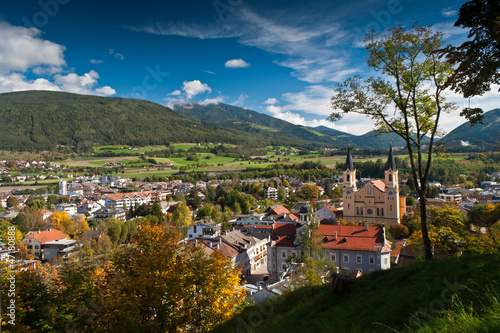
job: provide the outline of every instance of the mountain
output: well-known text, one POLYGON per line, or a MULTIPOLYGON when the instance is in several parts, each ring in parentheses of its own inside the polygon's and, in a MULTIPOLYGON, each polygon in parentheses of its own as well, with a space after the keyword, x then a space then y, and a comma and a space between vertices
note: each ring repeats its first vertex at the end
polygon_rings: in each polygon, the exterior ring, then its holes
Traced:
POLYGON ((282 120, 254 111, 238 107, 225 104, 211 105, 202 105, 195 103, 175 105, 174 111, 198 121, 206 122, 251 133, 257 133, 269 137, 286 137, 289 141, 296 140, 303 142, 318 142, 326 144, 330 147, 340 148, 345 147, 351 142, 354 146, 364 149, 383 149, 388 148, 391 140, 394 146, 405 146, 406 143, 400 137, 393 133, 383 133, 379 134, 374 131, 358 136, 343 132, 324 126, 319 126, 315 128, 292 124, 286 121, 282 120))
POLYGON ((342 138, 353 136, 346 133, 336 131, 336 135, 330 135, 310 127, 297 125, 254 111, 221 103, 219 104, 203 105, 195 103, 189 103, 185 104, 179 104, 174 107, 174 111, 198 121, 216 124, 222 126, 235 129, 249 133, 257 134, 264 137, 285 140, 292 146, 294 141, 304 145, 318 144, 321 146, 332 146, 341 147, 347 145, 347 141, 342 138))
POLYGON ((495 109, 484 113, 484 118, 482 124, 478 124, 472 127, 470 125, 468 122, 461 125, 456 128, 446 135, 443 141, 446 143, 452 141, 457 140, 468 141, 473 144, 477 141, 482 140, 480 141, 491 142, 500 138, 500 109, 495 109))
POLYGON ((26 91, 0 94, 0 149, 19 150, 53 150, 58 145, 70 145, 78 151, 90 151, 93 145, 119 144, 140 145, 164 144, 170 142, 220 142, 239 143, 253 139, 248 134, 215 125, 198 122, 181 115, 164 106, 143 100, 80 95, 62 92, 40 91, 26 91))
POLYGON ((246 307, 242 312, 226 322, 213 329, 213 333, 250 332, 269 333, 282 332, 500 332, 500 285, 497 280, 500 273, 500 252, 486 255, 468 256, 415 263, 409 266, 369 273, 353 281, 347 294, 332 294, 330 285, 302 287, 273 297, 258 304, 246 307))

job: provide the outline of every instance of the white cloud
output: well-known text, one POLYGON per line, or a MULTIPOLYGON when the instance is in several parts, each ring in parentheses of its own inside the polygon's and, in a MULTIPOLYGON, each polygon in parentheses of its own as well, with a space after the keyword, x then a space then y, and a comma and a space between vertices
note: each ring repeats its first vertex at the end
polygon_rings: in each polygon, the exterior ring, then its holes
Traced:
POLYGON ((117 92, 109 86, 98 88, 94 88, 97 84, 97 80, 99 79, 99 75, 96 71, 92 70, 90 72, 80 76, 74 73, 70 73, 66 75, 60 74, 55 75, 54 78, 55 83, 61 87, 61 90, 80 94, 97 95, 106 96, 113 95, 117 92))
POLYGON ((192 81, 185 81, 184 80, 182 89, 185 93, 187 97, 187 99, 190 99, 195 96, 202 93, 206 92, 210 92, 213 90, 205 83, 200 83, 202 82, 198 80, 194 80, 192 81))
POLYGON ((124 60, 126 58, 123 55, 117 52, 113 49, 110 49, 109 52, 109 54, 114 56, 116 58, 120 60, 124 60))
POLYGON ((452 8, 455 8, 453 7, 449 7, 442 9, 441 14, 442 12, 442 16, 447 17, 456 17, 458 15, 458 11, 452 8))
MULTIPOLYGON (((203 83, 199 80, 194 80, 192 81, 184 81, 181 89, 174 90, 173 92, 169 93, 165 99, 165 106, 172 108, 174 108, 176 104, 181 104, 191 102, 192 98, 199 94, 206 93, 211 93, 212 89, 205 83, 203 83)), ((204 100, 197 103, 204 105, 213 104, 217 104, 223 101, 226 98, 223 96, 219 96, 214 98, 207 98, 204 100)))
POLYGON ((250 67, 250 63, 247 62, 240 58, 238 59, 234 59, 226 61, 225 66, 227 68, 245 68, 250 67))
POLYGON ((0 22, 0 34, 3 38, 0 38, 0 74, 4 74, 16 71, 25 72, 29 69, 35 67, 49 67, 60 68, 66 65, 63 53, 66 47, 40 38, 41 31, 35 28, 28 28, 11 25, 5 22, 0 22))
POLYGON ((27 80, 25 76, 19 73, 12 73, 12 74, 0 76, 0 93, 7 92, 21 91, 28 90, 43 90, 58 91, 62 90, 58 86, 51 82, 45 79, 41 78, 34 80, 27 80))
POLYGON ((92 59, 90 61, 91 64, 103 64, 104 62, 104 60, 100 60, 92 59))
POLYGON ((241 94, 236 101, 231 104, 238 106, 244 105, 243 104, 246 98, 250 97, 249 96, 245 94, 241 94))
POLYGON ((214 98, 208 98, 202 101, 198 102, 198 104, 203 105, 219 104, 225 100, 225 97, 223 96, 218 96, 214 98))
POLYGON ((273 105, 277 103, 279 101, 275 98, 268 98, 265 102, 264 100, 264 104, 273 105))

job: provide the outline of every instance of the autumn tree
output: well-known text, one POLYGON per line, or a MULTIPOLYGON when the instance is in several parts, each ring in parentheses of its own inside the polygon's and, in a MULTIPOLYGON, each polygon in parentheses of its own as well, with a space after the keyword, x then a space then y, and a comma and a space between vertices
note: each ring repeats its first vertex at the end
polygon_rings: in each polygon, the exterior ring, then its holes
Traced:
POLYGON ((443 114, 454 110, 454 105, 444 101, 443 95, 446 82, 452 72, 450 64, 439 59, 436 53, 442 46, 442 33, 435 33, 428 27, 413 26, 406 31, 400 26, 388 30, 384 35, 372 31, 365 39, 365 47, 368 52, 367 62, 369 66, 382 75, 363 80, 358 76, 352 77, 337 85, 332 101, 332 106, 336 111, 330 115, 329 119, 335 121, 342 118, 342 114, 355 113, 366 115, 374 121, 376 130, 380 132, 394 132, 405 141, 410 161, 412 179, 420 199, 421 231, 426 260, 432 258, 431 245, 427 228, 425 197, 429 172, 436 139, 439 135, 438 128, 439 121, 443 114))
POLYGON ((194 246, 186 246, 179 243, 180 235, 173 229, 169 230, 164 226, 143 222, 136 235, 137 245, 119 253, 111 264, 99 272, 98 286, 103 309, 102 315, 98 319, 98 326, 105 332, 121 332, 125 331, 142 332, 166 332, 185 331, 196 332, 207 331, 216 324, 232 316, 236 310, 236 306, 243 301, 244 293, 239 284, 238 269, 232 266, 226 258, 219 254, 207 256, 202 249, 194 246))

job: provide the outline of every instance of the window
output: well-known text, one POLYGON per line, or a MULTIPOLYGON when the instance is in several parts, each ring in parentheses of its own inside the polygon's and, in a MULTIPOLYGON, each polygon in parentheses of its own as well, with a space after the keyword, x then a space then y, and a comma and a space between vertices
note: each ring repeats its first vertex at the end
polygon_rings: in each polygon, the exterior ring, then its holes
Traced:
POLYGON ((334 262, 336 261, 336 254, 332 254, 331 257, 331 261, 334 262))
POLYGON ((391 174, 389 176, 389 181, 392 182, 393 178, 391 174))
POLYGON ((367 187, 367 194, 371 194, 371 187, 367 187))
POLYGON ((363 208, 360 208, 360 215, 363 215, 363 208))
POLYGON ((388 259, 386 258, 384 258, 384 265, 387 265, 388 263, 388 259))
POLYGON ((282 258, 286 258, 286 251, 282 251, 282 258))
POLYGON ((39 249, 39 246, 37 245, 35 245, 35 249, 39 249))
POLYGON ((287 268, 286 264, 283 264, 282 267, 282 268, 284 272, 287 268))
POLYGON ((377 208, 377 216, 380 216, 380 208, 377 208))
POLYGON ((362 263, 362 256, 361 255, 357 255, 356 258, 356 262, 358 263, 362 263))
POLYGON ((381 208, 381 216, 384 216, 384 208, 381 208))
POLYGON ((350 204, 348 202, 348 209, 350 209, 350 204))
POLYGON ((344 262, 347 262, 345 263, 349 262, 349 256, 348 255, 344 255, 344 262))
POLYGON ((356 208, 356 214, 359 215, 360 215, 360 213, 359 208, 356 208))
POLYGON ((392 205, 390 205, 390 210, 392 213, 392 205))
POLYGON ((375 262, 375 260, 373 256, 370 256, 369 258, 369 262, 370 264, 374 264, 375 262))
POLYGON ((27 248, 28 249, 32 249, 33 248, 32 245, 28 245, 27 248))
POLYGON ((350 175, 348 173, 347 177, 347 181, 350 181, 350 175))

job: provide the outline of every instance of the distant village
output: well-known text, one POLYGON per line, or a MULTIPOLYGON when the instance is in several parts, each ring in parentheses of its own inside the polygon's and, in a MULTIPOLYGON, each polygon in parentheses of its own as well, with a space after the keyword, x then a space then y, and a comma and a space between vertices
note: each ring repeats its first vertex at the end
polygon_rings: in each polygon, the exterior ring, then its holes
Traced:
MULTIPOLYGON (((407 204, 407 197, 400 197, 399 190, 408 180, 398 178, 398 169, 391 151, 385 163, 385 179, 358 179, 351 155, 348 151, 343 173, 333 177, 330 189, 326 189, 313 182, 305 183, 299 179, 285 176, 268 178, 236 180, 241 184, 262 184, 263 196, 247 213, 236 213, 225 223, 216 223, 208 217, 196 219, 198 207, 188 206, 192 218, 182 242, 192 242, 203 248, 207 254, 218 251, 241 269, 241 277, 250 296, 257 302, 281 293, 289 287, 291 277, 299 264, 293 259, 301 256, 303 238, 312 222, 319 226, 312 233, 321 241, 322 257, 336 266, 336 272, 355 277, 377 270, 385 270, 392 266, 409 264, 408 258, 403 255, 407 239, 387 239, 387 228, 400 224, 403 216, 414 213, 416 206, 407 204), (284 202, 291 194, 300 192, 306 184, 318 189, 318 199, 295 203, 287 208, 284 202), (324 191, 338 188, 342 188, 342 197, 337 200, 322 199, 324 191), (279 188, 268 184, 278 184, 285 189, 284 198, 279 201, 279 188)), ((0 161, 0 172, 3 179, 20 182, 32 180, 58 179, 58 193, 20 194, 15 188, 5 193, 0 186, 1 220, 12 221, 20 214, 25 214, 24 209, 31 200, 48 201, 50 196, 57 196, 57 203, 40 209, 43 220, 48 222, 54 213, 63 213, 72 219, 93 220, 95 226, 101 221, 125 221, 131 218, 129 210, 145 205, 150 207, 156 203, 164 216, 175 213, 180 204, 179 197, 185 198, 196 193, 200 202, 206 201, 207 188, 234 184, 234 180, 217 180, 190 182, 175 180, 156 182, 135 181, 115 175, 89 175, 73 174, 54 162, 30 161, 0 161), (49 176, 29 176, 22 173, 26 168, 39 169, 49 176)), ((80 251, 82 240, 89 239, 98 242, 105 230, 92 227, 79 239, 73 239, 53 226, 48 225, 46 229, 28 230, 15 250, 9 249, 5 241, 0 242, 2 261, 9 255, 19 256, 22 245, 32 255, 30 260, 24 258, 21 265, 25 270, 35 265, 56 260, 66 260, 80 251)), ((443 188, 437 181, 429 184, 438 189, 436 197, 428 200, 427 205, 442 205, 448 202, 456 203, 465 213, 476 203, 500 203, 500 184, 494 181, 482 181, 481 188, 467 189, 460 187, 443 188)), ((500 171, 491 175, 492 179, 500 177, 500 171)))

